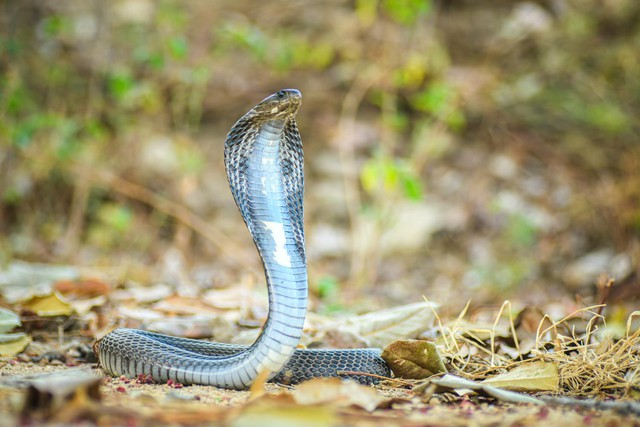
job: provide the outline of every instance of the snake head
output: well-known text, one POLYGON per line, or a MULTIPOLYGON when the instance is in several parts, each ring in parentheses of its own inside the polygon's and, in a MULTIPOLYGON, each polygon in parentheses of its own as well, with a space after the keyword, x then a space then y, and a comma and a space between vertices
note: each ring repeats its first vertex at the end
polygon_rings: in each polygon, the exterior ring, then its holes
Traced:
POLYGON ((298 90, 294 89, 283 89, 274 94, 271 95, 256 105, 249 113, 253 116, 263 118, 268 120, 277 119, 281 119, 286 120, 295 116, 301 104, 302 96, 298 90))

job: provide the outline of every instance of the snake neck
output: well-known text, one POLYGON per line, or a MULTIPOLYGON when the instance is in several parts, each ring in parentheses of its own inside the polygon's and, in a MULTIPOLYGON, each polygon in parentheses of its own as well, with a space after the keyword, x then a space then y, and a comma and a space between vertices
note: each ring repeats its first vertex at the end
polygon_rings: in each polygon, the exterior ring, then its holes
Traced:
POLYGON ((243 162, 237 162, 238 168, 229 170, 230 181, 239 183, 232 191, 263 262, 268 288, 270 310, 264 329, 251 349, 260 353, 265 353, 256 368, 259 372, 266 369, 274 373, 278 372, 294 352, 302 334, 306 310, 308 287, 303 235, 301 237, 302 208, 291 200, 301 200, 302 187, 292 185, 290 174, 293 166, 301 181, 301 156, 293 152, 287 143, 287 133, 290 128, 284 120, 271 120, 263 123, 249 139, 244 151, 246 157, 243 162))

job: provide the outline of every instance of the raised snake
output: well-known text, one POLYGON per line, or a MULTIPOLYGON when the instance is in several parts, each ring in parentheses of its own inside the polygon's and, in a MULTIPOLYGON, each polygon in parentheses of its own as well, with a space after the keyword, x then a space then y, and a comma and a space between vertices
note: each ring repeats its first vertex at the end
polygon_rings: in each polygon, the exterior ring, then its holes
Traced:
POLYGON ((101 367, 114 376, 136 377, 142 374, 160 382, 171 380, 184 384, 210 385, 232 389, 246 389, 266 370, 270 380, 288 384, 295 384, 314 377, 337 377, 350 378, 365 384, 377 383, 377 376, 389 377, 389 369, 377 349, 297 349, 302 333, 307 308, 308 288, 303 219, 304 183, 302 142, 294 119, 303 98, 296 89, 285 89, 267 97, 238 120, 227 135, 224 152, 225 167, 232 194, 261 257, 268 287, 269 309, 267 320, 257 340, 250 347, 174 337, 140 330, 121 328, 111 331, 96 343, 95 348, 101 367))

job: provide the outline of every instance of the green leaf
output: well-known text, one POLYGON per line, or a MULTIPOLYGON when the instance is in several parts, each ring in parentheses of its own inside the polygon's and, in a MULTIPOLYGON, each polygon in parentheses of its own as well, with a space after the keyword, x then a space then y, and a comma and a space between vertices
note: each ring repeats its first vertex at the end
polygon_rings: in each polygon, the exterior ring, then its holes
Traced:
POLYGON ((338 281, 334 277, 330 276, 324 276, 319 279, 317 284, 318 292, 319 297, 323 299, 328 298, 334 297, 338 293, 339 285, 338 281))
POLYGON ((105 204, 100 210, 98 214, 99 217, 102 222, 115 230, 113 231, 125 232, 129 230, 133 219, 133 214, 128 207, 115 204, 105 204))
POLYGON ((188 43, 185 37, 181 36, 176 36, 169 40, 169 51, 172 56, 176 59, 183 59, 187 56, 188 50, 188 43))
POLYGON ((423 193, 422 189, 422 185, 419 179, 413 175, 405 174, 403 177, 403 183, 404 193, 407 198, 412 201, 418 201, 422 199, 423 193))
POLYGON ((128 72, 117 72, 112 75, 109 79, 109 90, 113 96, 117 99, 121 100, 125 98, 135 86, 135 82, 128 72))
POLYGON ((382 4, 384 10, 397 22, 406 26, 413 24, 417 19, 430 11, 431 7, 431 1, 425 0, 384 0, 382 4))
POLYGON ((443 83, 432 83, 427 89, 419 93, 413 97, 412 102, 415 108, 425 112, 432 113, 437 115, 450 108, 451 102, 453 98, 453 90, 447 85, 443 83))
POLYGON ((361 183, 365 191, 371 194, 381 191, 388 193, 400 193, 410 200, 420 200, 422 197, 422 186, 419 178, 411 169, 409 164, 405 161, 401 159, 395 159, 378 156, 368 160, 364 165, 361 171, 361 183))

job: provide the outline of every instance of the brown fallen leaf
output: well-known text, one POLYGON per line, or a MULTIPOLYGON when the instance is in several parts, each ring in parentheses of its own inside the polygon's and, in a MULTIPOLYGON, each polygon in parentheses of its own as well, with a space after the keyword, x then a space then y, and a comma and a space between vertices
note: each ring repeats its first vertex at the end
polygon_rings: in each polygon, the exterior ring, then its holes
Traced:
POLYGON ((83 419, 96 419, 99 413, 101 397, 99 385, 102 378, 86 370, 69 370, 54 374, 44 375, 29 381, 29 386, 22 411, 24 418, 33 421, 53 421, 64 424, 83 419))
POLYGON ((388 345, 382 352, 382 357, 387 363, 395 375, 395 376, 406 379, 420 379, 429 377, 433 375, 446 372, 446 369, 434 343, 421 340, 398 340, 388 345))
POLYGON ((515 391, 525 391, 529 392, 542 391, 557 391, 559 386, 559 376, 557 364, 543 361, 535 361, 530 363, 523 363, 517 366, 509 372, 485 379, 482 383, 487 384, 504 389, 515 391))
POLYGON ((315 378, 298 385, 293 394, 294 401, 301 405, 307 405, 330 404, 337 407, 357 406, 370 412, 376 409, 384 400, 374 389, 360 385, 352 381, 344 381, 337 378, 315 378))
POLYGON ((547 316, 541 309, 529 306, 522 309, 518 314, 515 321, 516 336, 518 337, 519 345, 519 355, 526 355, 537 345, 539 341, 543 341, 550 342, 555 340, 557 336, 557 329, 553 327, 552 319, 547 316))
POLYGON ((414 338, 433 324, 434 318, 433 304, 426 302, 420 302, 364 314, 339 321, 325 327, 325 331, 329 330, 346 332, 361 338, 368 346, 382 348, 394 341, 400 339, 414 338))
POLYGON ((53 286, 54 290, 66 296, 80 298, 90 298, 107 295, 110 293, 111 289, 110 285, 98 279, 88 278, 89 279, 67 280, 60 280, 55 282, 53 286))

